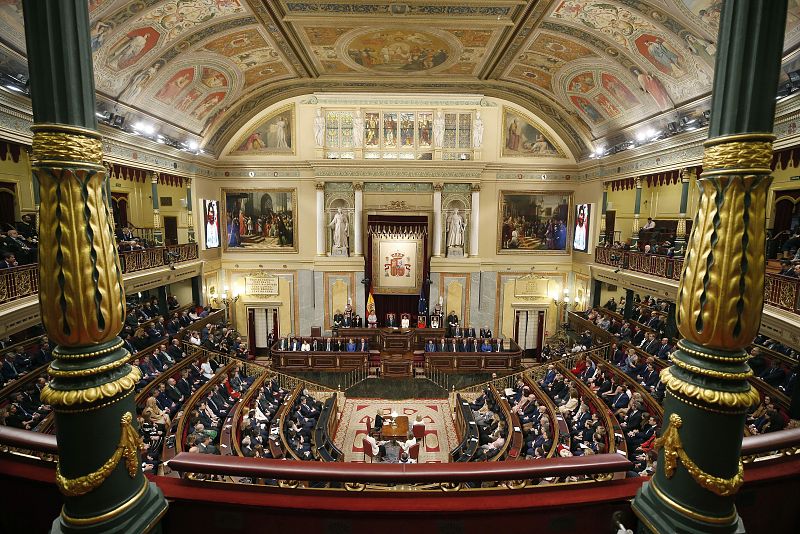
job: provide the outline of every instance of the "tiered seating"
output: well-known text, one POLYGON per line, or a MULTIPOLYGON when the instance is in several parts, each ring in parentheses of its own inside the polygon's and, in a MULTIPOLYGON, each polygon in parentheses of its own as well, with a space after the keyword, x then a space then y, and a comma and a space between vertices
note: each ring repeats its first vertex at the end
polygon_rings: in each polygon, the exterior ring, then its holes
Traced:
POLYGON ((450 453, 450 462, 467 462, 471 460, 477 451, 479 444, 479 433, 474 414, 469 402, 467 401, 459 393, 456 394, 455 423, 456 431, 460 438, 459 443, 450 453))
POLYGON ((230 455, 245 456, 241 445, 243 425, 242 424, 243 419, 249 419, 250 413, 265 382, 270 378, 270 373, 265 370, 254 381, 247 391, 229 414, 224 424, 220 439, 220 453, 223 455, 230 455))
MULTIPOLYGON (((769 350, 761 346, 755 345, 750 347, 751 355, 756 347, 760 353, 756 359, 758 364, 762 365, 766 372, 761 372, 762 378, 755 376, 749 379, 751 384, 760 394, 762 398, 768 396, 783 421, 781 428, 789 421, 789 408, 791 401, 784 391, 774 387, 763 379, 770 368, 778 369, 786 374, 796 372, 797 363, 789 357, 769 350)), ((578 328, 588 328, 597 339, 608 341, 616 341, 616 337, 610 332, 601 329, 575 314, 570 314, 569 323, 578 328)), ((642 358, 648 359, 652 356, 633 344, 621 341, 620 347, 626 351, 632 350, 642 358)), ((671 362, 656 358, 651 362, 660 370, 669 366, 671 362)), ((607 313, 607 310, 596 310, 602 313, 607 313)))
POLYGON ((312 436, 312 448, 319 460, 329 462, 340 461, 344 461, 344 455, 342 451, 335 446, 332 439, 338 424, 337 416, 338 412, 337 402, 338 400, 338 393, 333 393, 333 395, 325 401, 312 436))
MULTIPOLYGON (((530 376, 523 376, 523 382, 533 393, 539 406, 545 406, 545 413, 548 417, 549 425, 546 429, 549 435, 552 439, 552 444, 549 450, 544 451, 547 458, 553 457, 556 453, 559 444, 565 445, 568 449, 570 446, 570 437, 569 430, 563 417, 558 411, 552 400, 530 376)), ((534 429, 526 430, 527 425, 524 419, 524 416, 520 416, 522 420, 522 425, 525 441, 528 442, 534 429)), ((541 433, 541 421, 539 421, 539 429, 541 433)))
MULTIPOLYGON (((184 405, 181 416, 176 417, 176 422, 174 436, 174 448, 166 444, 163 456, 165 462, 178 453, 192 449, 196 444, 189 443, 188 439, 193 429, 191 424, 192 412, 205 403, 209 396, 217 392, 227 378, 228 374, 233 371, 238 362, 230 361, 217 369, 213 378, 196 388, 184 405)), ((236 401, 232 400, 230 406, 221 405, 217 407, 216 415, 217 419, 211 421, 216 428, 205 430, 219 430, 224 421, 226 416, 232 408, 236 401)), ((215 451, 207 451, 203 449, 196 452, 212 453, 215 451)), ((228 399, 224 399, 227 403, 228 399)))
POLYGON ((618 452, 627 454, 627 450, 621 426, 605 404, 598 398, 590 388, 574 375, 568 367, 563 362, 556 362, 555 366, 557 370, 578 392, 580 397, 589 407, 591 414, 597 414, 598 418, 599 426, 594 429, 595 434, 602 426, 603 442, 605 452, 611 453, 618 452))

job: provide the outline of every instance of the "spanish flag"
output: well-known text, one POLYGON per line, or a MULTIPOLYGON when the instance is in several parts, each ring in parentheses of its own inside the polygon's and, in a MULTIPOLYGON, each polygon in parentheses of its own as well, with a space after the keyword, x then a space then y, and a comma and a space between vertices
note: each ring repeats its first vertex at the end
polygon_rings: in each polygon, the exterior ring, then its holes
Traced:
POLYGON ((375 303, 373 295, 373 290, 370 284, 370 288, 366 308, 366 316, 372 315, 376 315, 375 310, 375 303))

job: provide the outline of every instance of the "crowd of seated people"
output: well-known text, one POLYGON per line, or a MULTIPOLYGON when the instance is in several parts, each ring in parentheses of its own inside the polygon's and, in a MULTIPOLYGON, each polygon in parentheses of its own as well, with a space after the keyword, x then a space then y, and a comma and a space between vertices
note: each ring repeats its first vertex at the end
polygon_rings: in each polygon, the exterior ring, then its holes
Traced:
POLYGON ((505 444, 506 440, 510 438, 506 424, 499 414, 503 413, 499 401, 488 387, 471 405, 479 434, 479 446, 471 461, 485 461, 494 458, 505 444))
POLYGON ((315 337, 305 338, 288 336, 280 338, 277 349, 283 351, 292 351, 309 352, 313 351, 328 352, 369 352, 369 342, 364 338, 357 339, 353 338, 337 337, 315 337))
MULTIPOLYGON (((179 417, 187 417, 186 424, 188 429, 185 446, 189 452, 195 452, 205 454, 220 454, 219 439, 223 423, 230 412, 252 383, 252 379, 244 376, 241 368, 238 364, 230 371, 209 390, 205 399, 199 402, 189 414, 179 414, 179 417)), ((217 363, 213 360, 207 360, 201 365, 200 382, 197 387, 216 377, 221 371, 221 367, 213 368, 217 363), (209 378, 209 367, 214 370, 209 378)))
MULTIPOLYGON (((593 391, 605 404, 619 423, 626 441, 629 459, 637 465, 636 473, 645 470, 638 464, 651 462, 646 453, 651 448, 658 431, 658 421, 653 415, 644 410, 645 404, 642 394, 631 388, 630 384, 617 378, 616 374, 601 370, 590 357, 586 357, 583 362, 579 361, 573 373, 593 391)), ((654 368, 652 356, 645 362, 641 362, 638 354, 631 349, 628 355, 618 367, 626 374, 641 384, 659 404, 664 399, 664 386, 660 381, 658 371, 654 368)))
POLYGON ((46 376, 40 376, 33 384, 27 387, 22 391, 18 391, 10 396, 7 403, 0 410, 0 425, 5 425, 11 427, 28 430, 32 430, 45 418, 51 413, 52 409, 49 405, 42 403, 40 398, 42 390, 47 384, 46 376))
POLYGON ((240 426, 241 432, 241 449, 244 456, 262 458, 274 458, 272 451, 281 450, 281 445, 278 427, 273 427, 274 417, 289 392, 281 387, 277 380, 273 379, 268 383, 262 384, 257 393, 251 407, 243 415, 240 426), (272 446, 269 445, 272 439, 272 446))
POLYGON ((539 459, 547 457, 553 444, 552 439, 554 432, 553 422, 550 418, 545 405, 539 403, 535 395, 523 381, 519 379, 513 388, 514 394, 508 398, 511 408, 511 413, 519 417, 523 438, 523 443, 521 453, 525 459, 539 459))
POLYGON ((153 244, 135 235, 134 230, 135 228, 133 224, 129 222, 128 224, 116 227, 115 235, 119 252, 126 252, 136 250, 143 250, 152 247, 153 244))
POLYGON ((487 337, 483 338, 477 337, 456 337, 452 338, 442 338, 437 342, 430 339, 426 342, 424 348, 425 352, 502 352, 511 349, 510 343, 506 342, 501 338, 493 338, 487 337))
POLYGON ((288 444, 296 456, 302 460, 315 460, 312 451, 312 435, 322 409, 322 404, 313 397, 306 389, 296 399, 285 419, 285 431, 288 444))
POLYGON ((752 412, 748 414, 746 422, 751 433, 756 434, 768 433, 782 430, 788 425, 788 416, 780 410, 769 396, 765 395, 760 403, 752 412))
POLYGON ((234 328, 229 328, 221 320, 219 323, 205 325, 196 336, 190 336, 186 341, 192 344, 197 345, 208 350, 224 354, 238 359, 245 360, 251 359, 247 343, 243 341, 241 336, 234 328))
POLYGON ((0 269, 11 268, 16 266, 36 263, 38 260, 38 234, 33 215, 26 214, 21 217, 21 221, 7 227, 0 231, 0 269))

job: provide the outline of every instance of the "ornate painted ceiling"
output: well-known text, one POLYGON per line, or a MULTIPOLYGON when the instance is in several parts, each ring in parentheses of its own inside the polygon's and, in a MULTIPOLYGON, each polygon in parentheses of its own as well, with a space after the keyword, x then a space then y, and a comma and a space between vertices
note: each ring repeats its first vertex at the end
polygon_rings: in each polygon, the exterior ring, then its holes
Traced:
MULTIPOLYGON (((576 154, 589 153, 593 141, 648 118, 703 98, 710 90, 722 0, 534 0, 388 1, 188 0, 89 0, 96 83, 100 95, 204 138, 204 148, 215 154, 255 114, 284 98, 317 91, 388 91, 477 93, 505 98, 525 107, 555 129, 576 154)), ((5 66, 25 58, 20 0, 0 1, 0 42, 5 50, 5 66)), ((800 0, 791 0, 784 50, 793 51, 800 39, 800 0)))

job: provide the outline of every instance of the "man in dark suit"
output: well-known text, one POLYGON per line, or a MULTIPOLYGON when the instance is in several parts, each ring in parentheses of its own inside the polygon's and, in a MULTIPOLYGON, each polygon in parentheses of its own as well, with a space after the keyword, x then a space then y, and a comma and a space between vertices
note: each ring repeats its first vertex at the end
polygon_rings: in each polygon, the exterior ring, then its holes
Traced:
POLYGON ((166 329, 169 334, 173 336, 177 334, 181 330, 181 326, 178 315, 179 314, 175 313, 172 318, 167 325, 166 329))
POLYGON ((425 351, 428 352, 436 352, 436 346, 432 339, 428 339, 425 346, 425 351))
POLYGON ((53 359, 49 343, 45 342, 41 346, 34 355, 32 359, 32 365, 35 367, 39 367, 48 363, 53 359))
POLYGON ((654 333, 649 333, 649 340, 643 348, 648 354, 654 355, 659 351, 660 344, 654 333))
POLYGON ((758 376, 758 377, 771 386, 776 388, 783 383, 786 377, 786 373, 781 366, 773 363, 758 376))
POLYGON ((182 348, 178 339, 174 339, 171 344, 169 348, 167 349, 167 353, 174 362, 179 362, 186 356, 182 348))
POLYGON ((627 405, 630 399, 625 390, 624 386, 617 386, 615 393, 610 402, 610 406, 613 411, 623 408, 627 405))
POLYGON ((647 322, 647 326, 657 331, 661 329, 663 323, 659 315, 653 310, 650 320, 647 322))
POLYGON ((492 337, 492 333, 491 329, 487 326, 481 329, 480 330, 480 338, 490 338, 492 337))
POLYGON ((369 344, 366 340, 365 338, 361 338, 360 341, 358 348, 359 353, 360 352, 368 352, 369 350, 369 344))
POLYGON ((459 325, 459 320, 454 310, 451 310, 447 318, 447 326, 448 330, 447 332, 448 336, 452 337, 456 337, 456 329, 459 325))
POLYGON ((2 261, 0 261, 0 269, 4 269, 16 267, 18 263, 14 254, 7 251, 2 254, 2 261))
POLYGON ((666 360, 670 352, 670 347, 668 338, 661 338, 661 343, 656 352, 656 356, 661 359, 666 360))

